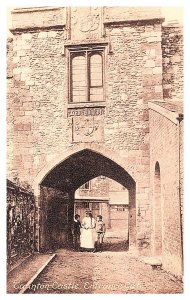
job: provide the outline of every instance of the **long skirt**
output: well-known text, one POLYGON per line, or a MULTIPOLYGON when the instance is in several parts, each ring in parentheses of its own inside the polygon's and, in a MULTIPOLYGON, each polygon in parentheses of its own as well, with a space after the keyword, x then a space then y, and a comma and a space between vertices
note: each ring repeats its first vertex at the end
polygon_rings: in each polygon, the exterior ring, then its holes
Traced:
POLYGON ((81 231, 80 241, 80 245, 82 248, 93 249, 94 247, 94 246, 96 239, 96 233, 95 229, 86 229, 82 228, 81 231))

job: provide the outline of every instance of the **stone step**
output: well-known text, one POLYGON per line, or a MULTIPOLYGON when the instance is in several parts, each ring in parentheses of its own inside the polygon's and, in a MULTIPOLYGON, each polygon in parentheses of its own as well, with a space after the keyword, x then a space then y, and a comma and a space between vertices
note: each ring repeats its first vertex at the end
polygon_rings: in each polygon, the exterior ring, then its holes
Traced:
POLYGON ((141 257, 140 260, 141 261, 148 265, 149 265, 153 268, 151 269, 161 269, 162 265, 162 262, 160 257, 141 257))

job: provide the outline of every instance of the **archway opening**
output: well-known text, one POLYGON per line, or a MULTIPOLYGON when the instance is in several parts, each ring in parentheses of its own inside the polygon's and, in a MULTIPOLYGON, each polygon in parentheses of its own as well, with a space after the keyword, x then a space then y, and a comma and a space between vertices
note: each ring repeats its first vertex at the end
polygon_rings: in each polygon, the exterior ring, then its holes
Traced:
POLYGON ((129 193, 127 189, 122 185, 116 181, 105 176, 101 175, 87 182, 80 187, 75 191, 74 214, 80 216, 80 220, 82 223, 86 215, 86 211, 90 211, 93 217, 97 220, 97 216, 101 216, 105 225, 106 230, 104 236, 104 249, 111 251, 120 251, 128 249, 129 245, 129 193))
POLYGON ((162 253, 162 214, 161 195, 161 185, 160 170, 160 166, 158 162, 157 161, 155 166, 154 183, 154 254, 158 256, 160 256, 162 253))
POLYGON ((136 189, 136 185, 134 180, 128 172, 121 166, 112 160, 97 152, 87 149, 85 149, 70 156, 50 170, 43 179, 40 184, 40 205, 41 209, 40 216, 40 229, 39 236, 40 250, 48 250, 54 248, 65 247, 72 246, 72 235, 71 231, 74 215, 74 211, 75 191, 80 187, 94 178, 101 176, 112 179, 120 184, 128 190, 129 204, 129 245, 136 245, 136 206, 135 201, 136 189))

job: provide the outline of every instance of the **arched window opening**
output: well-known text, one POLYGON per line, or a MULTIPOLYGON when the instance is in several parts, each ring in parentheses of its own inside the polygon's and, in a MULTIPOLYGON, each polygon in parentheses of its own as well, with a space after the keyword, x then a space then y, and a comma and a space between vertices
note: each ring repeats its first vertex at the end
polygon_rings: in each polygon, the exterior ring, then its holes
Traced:
POLYGON ((159 257, 162 253, 162 214, 161 195, 161 187, 160 170, 160 166, 158 162, 157 161, 155 166, 154 183, 154 249, 155 255, 159 255, 159 257))
POLYGON ((102 56, 99 54, 93 54, 90 58, 90 101, 102 101, 103 99, 103 73, 102 56))
POLYGON ((70 95, 69 102, 95 102, 104 101, 103 92, 104 79, 103 72, 103 51, 97 51, 83 50, 79 52, 71 52, 70 75, 70 95))
POLYGON ((72 59, 72 101, 75 102, 85 102, 86 100, 87 85, 86 70, 86 60, 84 56, 80 55, 76 56, 72 59))

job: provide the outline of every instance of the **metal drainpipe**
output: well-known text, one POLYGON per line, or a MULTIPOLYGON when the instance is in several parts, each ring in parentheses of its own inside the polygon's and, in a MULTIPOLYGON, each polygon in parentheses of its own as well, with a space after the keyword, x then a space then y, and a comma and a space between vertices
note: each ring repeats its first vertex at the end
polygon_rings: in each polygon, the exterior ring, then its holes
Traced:
POLYGON ((183 245, 183 228, 182 215, 182 211, 181 194, 181 190, 180 183, 181 185, 180 172, 180 162, 181 158, 180 147, 180 122, 184 119, 183 114, 179 114, 177 118, 176 118, 179 122, 177 126, 178 126, 178 151, 179 167, 178 165, 179 170, 179 174, 178 177, 179 175, 178 181, 179 179, 179 186, 178 190, 179 194, 179 200, 180 216, 180 223, 181 239, 181 245, 182 261, 182 273, 184 273, 184 267, 183 262, 184 262, 183 245))

